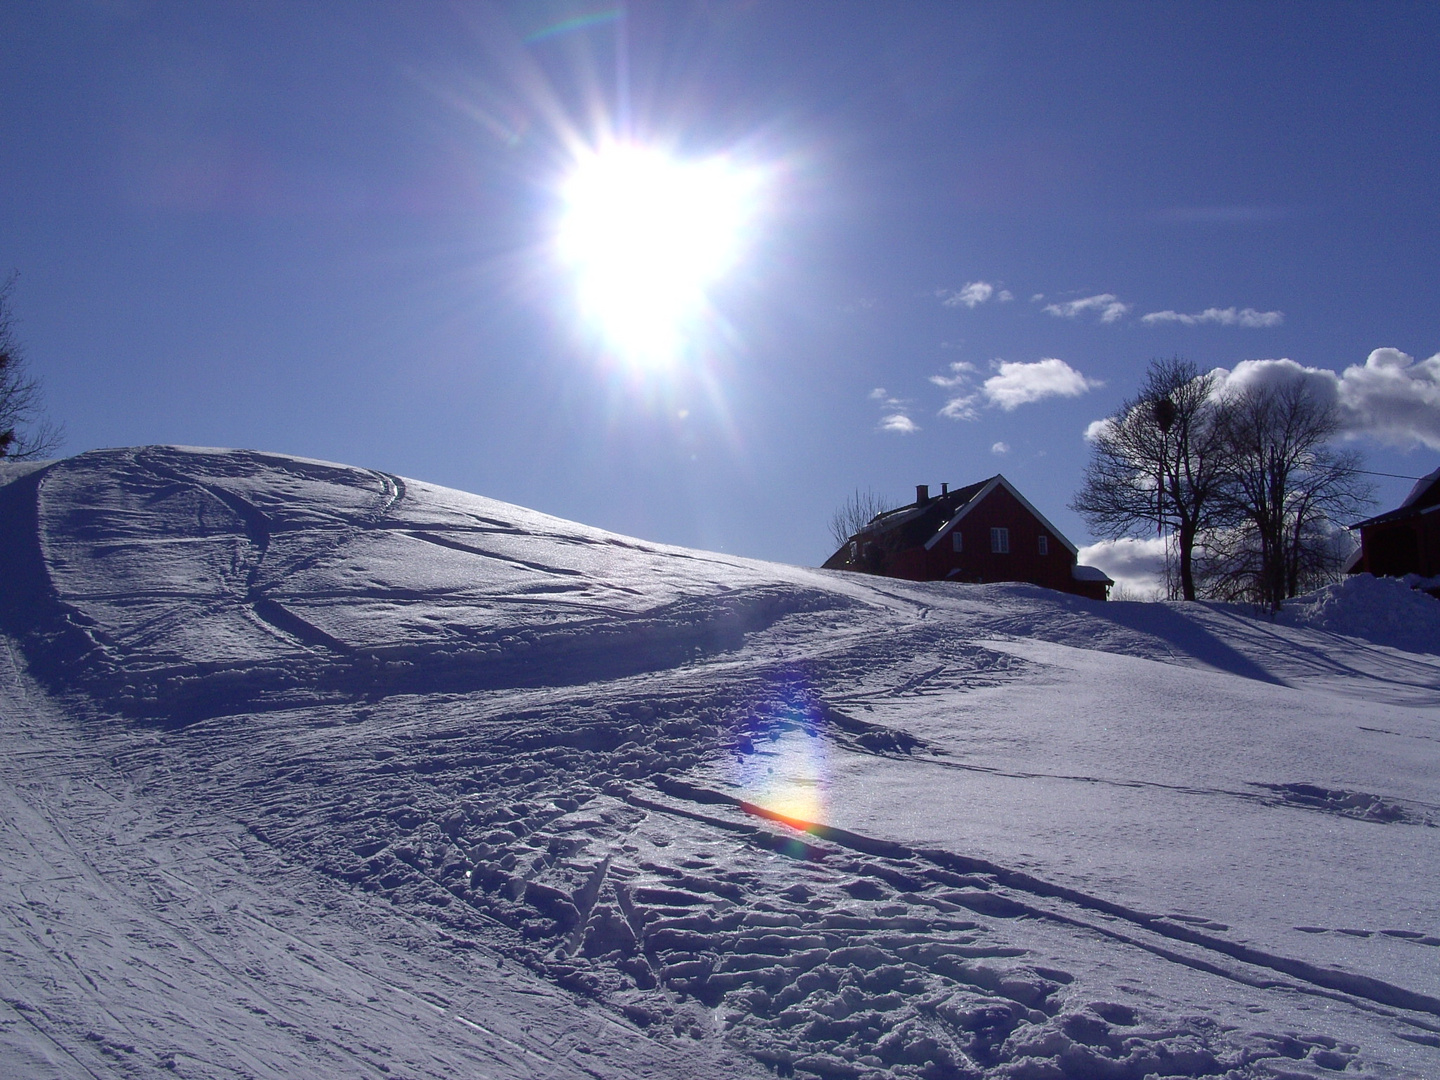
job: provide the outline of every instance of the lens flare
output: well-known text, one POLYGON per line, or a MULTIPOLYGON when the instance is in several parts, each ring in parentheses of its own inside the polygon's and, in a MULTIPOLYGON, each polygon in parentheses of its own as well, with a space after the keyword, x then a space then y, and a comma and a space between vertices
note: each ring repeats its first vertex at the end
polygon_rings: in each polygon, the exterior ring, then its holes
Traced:
POLYGON ((734 266, 743 249, 746 230, 752 221, 759 182, 755 171, 738 167, 724 157, 682 161, 654 148, 616 144, 584 156, 562 186, 563 212, 557 235, 558 256, 575 273, 581 314, 597 329, 609 349, 635 369, 647 370, 668 367, 684 355, 711 315, 709 289, 734 266))
POLYGON ((830 776, 829 743, 820 725, 803 700, 792 700, 772 715, 758 715, 752 718, 741 738, 733 763, 731 780, 745 801, 784 817, 806 822, 824 822, 827 791, 830 776))

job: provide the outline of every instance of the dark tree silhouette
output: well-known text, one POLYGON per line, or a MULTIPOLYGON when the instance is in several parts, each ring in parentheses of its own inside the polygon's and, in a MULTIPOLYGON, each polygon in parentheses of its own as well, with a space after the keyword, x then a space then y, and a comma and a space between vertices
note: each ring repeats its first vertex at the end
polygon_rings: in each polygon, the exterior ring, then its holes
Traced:
POLYGON ((1372 486, 1360 475, 1361 459, 1354 451, 1337 451, 1328 444, 1340 430, 1339 407, 1309 384, 1297 379, 1278 384, 1248 387, 1221 400, 1218 413, 1226 471, 1226 500, 1238 527, 1215 537, 1217 592, 1235 594, 1237 582, 1248 597, 1277 611, 1283 602, 1334 573, 1339 550, 1334 543, 1334 522, 1358 515, 1371 501, 1372 486))
POLYGON ((1197 599, 1194 551, 1202 534, 1221 525, 1234 505, 1220 497, 1225 481, 1225 458, 1217 405, 1213 398, 1214 374, 1201 374, 1193 362, 1177 357, 1151 361, 1140 394, 1124 402, 1112 416, 1096 425, 1090 435, 1092 454, 1082 486, 1070 505, 1099 534, 1110 539, 1143 535, 1153 528, 1162 535, 1169 525, 1175 540, 1181 594, 1185 600, 1197 599))
POLYGON ((0 288, 0 458, 22 459, 42 457, 56 449, 61 441, 61 432, 43 418, 38 383, 26 373, 23 355, 15 333, 13 312, 10 299, 16 279, 13 273, 0 288))
POLYGON ((829 526, 836 550, 842 546, 857 532, 887 508, 880 495, 870 490, 863 491, 856 489, 850 497, 832 514, 829 526))

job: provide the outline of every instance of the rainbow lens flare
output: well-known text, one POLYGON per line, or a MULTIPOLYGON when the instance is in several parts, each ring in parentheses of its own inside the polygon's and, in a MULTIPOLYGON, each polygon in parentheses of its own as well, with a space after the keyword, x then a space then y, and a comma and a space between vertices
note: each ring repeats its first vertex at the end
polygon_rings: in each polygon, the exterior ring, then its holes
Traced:
POLYGON ((785 818, 794 819, 797 824, 824 822, 830 777, 829 743, 814 712, 802 693, 791 693, 780 708, 753 716, 740 736, 729 776, 743 800, 785 818))

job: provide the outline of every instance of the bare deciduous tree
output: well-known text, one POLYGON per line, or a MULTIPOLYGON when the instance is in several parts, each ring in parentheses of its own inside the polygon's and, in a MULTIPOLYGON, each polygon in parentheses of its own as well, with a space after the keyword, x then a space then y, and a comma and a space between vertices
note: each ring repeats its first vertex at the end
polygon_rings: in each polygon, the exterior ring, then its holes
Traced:
POLYGON ((1192 362, 1178 357, 1150 362, 1142 391, 1096 427, 1091 434, 1092 452, 1082 488, 1070 505, 1096 532, 1112 540, 1172 528, 1178 562, 1180 593, 1186 601, 1197 598, 1193 559, 1198 538, 1207 530, 1219 526, 1227 504, 1219 497, 1225 472, 1212 374, 1201 374, 1192 362))
POLYGON ((16 279, 13 273, 0 288, 0 458, 22 459, 43 457, 57 448, 61 440, 61 432, 43 418, 38 384, 25 370, 24 360, 14 329, 14 317, 9 298, 16 279))
POLYGON ((1338 406, 1305 381, 1292 380, 1277 384, 1251 386, 1223 396, 1218 404, 1226 470, 1226 497, 1237 527, 1214 538, 1216 590, 1234 595, 1238 590, 1249 598, 1278 611, 1283 601, 1335 574, 1340 555, 1334 536, 1334 522, 1359 514, 1371 501, 1372 486, 1360 475, 1361 460, 1354 451, 1338 451, 1328 445, 1339 430, 1338 406))
POLYGON ((841 547, 857 532, 887 508, 881 496, 871 490, 861 491, 858 487, 832 515, 829 526, 835 549, 841 547))

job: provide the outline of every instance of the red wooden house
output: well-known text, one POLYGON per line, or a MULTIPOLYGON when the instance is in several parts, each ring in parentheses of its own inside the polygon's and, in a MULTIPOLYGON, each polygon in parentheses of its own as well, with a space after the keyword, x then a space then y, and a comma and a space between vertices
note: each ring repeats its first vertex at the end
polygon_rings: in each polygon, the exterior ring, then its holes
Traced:
POLYGON ((1360 530, 1361 548, 1347 569, 1352 573, 1367 572, 1377 576, 1402 576, 1416 574, 1423 578, 1440 577, 1440 468, 1417 482, 1400 507, 1360 522, 1350 528, 1360 530))
POLYGON ((1026 582, 1103 601, 1113 581, 1096 568, 1077 565, 1077 549, 1000 474, 989 479, 952 491, 944 484, 939 495, 931 498, 927 485, 917 485, 917 502, 877 515, 822 565, 827 569, 843 569, 919 581, 946 580, 972 583, 1026 582))

